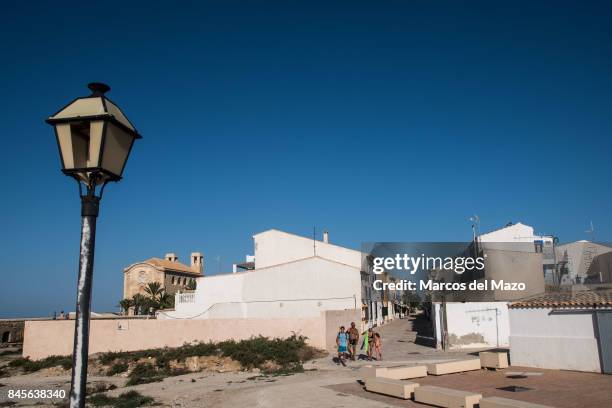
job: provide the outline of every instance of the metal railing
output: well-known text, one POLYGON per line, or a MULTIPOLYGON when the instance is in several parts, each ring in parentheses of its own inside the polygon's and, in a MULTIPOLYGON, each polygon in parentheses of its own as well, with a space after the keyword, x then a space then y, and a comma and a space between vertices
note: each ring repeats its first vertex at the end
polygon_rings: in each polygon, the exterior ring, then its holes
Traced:
POLYGON ((177 303, 181 304, 188 303, 195 303, 195 293, 182 293, 177 295, 177 303))

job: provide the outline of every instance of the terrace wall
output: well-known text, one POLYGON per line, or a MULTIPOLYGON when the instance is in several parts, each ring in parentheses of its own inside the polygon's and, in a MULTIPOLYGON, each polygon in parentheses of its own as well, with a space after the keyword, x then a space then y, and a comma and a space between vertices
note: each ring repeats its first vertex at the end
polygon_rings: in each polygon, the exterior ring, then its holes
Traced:
MULTIPOLYGON (((189 342, 217 342, 231 339, 240 340, 260 335, 273 338, 286 338, 294 334, 307 336, 309 344, 317 348, 331 350, 335 348, 335 336, 338 327, 360 319, 360 311, 354 309, 338 311, 323 311, 318 317, 306 318, 288 318, 266 319, 259 318, 237 319, 91 319, 89 354, 111 351, 129 351, 165 347, 177 347, 189 342)), ((71 355, 73 346, 74 320, 51 320, 47 321, 26 321, 22 356, 37 360, 53 355, 71 355)))

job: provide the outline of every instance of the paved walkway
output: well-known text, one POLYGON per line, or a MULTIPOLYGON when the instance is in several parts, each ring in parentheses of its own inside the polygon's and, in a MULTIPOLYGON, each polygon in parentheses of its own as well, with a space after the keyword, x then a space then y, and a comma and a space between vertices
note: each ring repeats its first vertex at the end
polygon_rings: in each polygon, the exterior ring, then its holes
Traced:
POLYGON ((380 333, 383 340, 383 358, 389 362, 409 363, 413 362, 430 362, 448 360, 462 358, 474 351, 447 351, 437 350, 433 347, 435 343, 430 328, 430 322, 425 319, 423 315, 396 320, 375 329, 380 333))
MULTIPOLYGON (((363 354, 358 361, 347 361, 348 367, 360 367, 364 365, 382 365, 386 366, 404 364, 416 365, 471 357, 473 358, 474 349, 466 351, 443 351, 424 344, 435 344, 429 329, 429 323, 421 316, 397 319, 374 329, 381 334, 383 348, 382 352, 383 356, 383 362, 365 360, 363 354)), ((318 362, 328 366, 337 365, 329 358, 318 362)))
MULTIPOLYGON (((578 407, 599 408, 608 408, 612 406, 612 376, 602 374, 514 367, 505 370, 495 371, 482 370, 438 376, 428 376, 424 378, 414 379, 421 385, 430 385, 473 392, 481 394, 485 397, 502 397, 560 408, 574 408, 578 407), (509 371, 527 371, 530 375, 520 378, 506 376, 509 371), (512 387, 522 387, 521 391, 515 392, 499 388, 512 387)), ((363 386, 355 382, 327 386, 332 390, 339 393, 370 400, 374 403, 385 403, 387 407, 392 406, 418 408, 425 408, 430 406, 410 401, 406 401, 365 391, 363 386)))

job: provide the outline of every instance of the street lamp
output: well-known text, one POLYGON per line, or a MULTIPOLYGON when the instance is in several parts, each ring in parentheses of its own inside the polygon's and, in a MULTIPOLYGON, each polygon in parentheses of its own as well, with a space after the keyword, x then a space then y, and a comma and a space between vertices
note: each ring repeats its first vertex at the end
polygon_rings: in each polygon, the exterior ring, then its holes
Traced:
POLYGON ((111 89, 108 85, 100 83, 89 83, 88 88, 92 91, 91 95, 77 98, 45 121, 54 127, 61 160, 63 173, 77 180, 81 202, 81 214, 82 218, 74 343, 70 398, 70 408, 81 408, 85 405, 88 357, 91 292, 94 256, 96 221, 104 188, 108 182, 120 180, 134 141, 141 137, 134 127, 117 105, 104 96, 111 89))

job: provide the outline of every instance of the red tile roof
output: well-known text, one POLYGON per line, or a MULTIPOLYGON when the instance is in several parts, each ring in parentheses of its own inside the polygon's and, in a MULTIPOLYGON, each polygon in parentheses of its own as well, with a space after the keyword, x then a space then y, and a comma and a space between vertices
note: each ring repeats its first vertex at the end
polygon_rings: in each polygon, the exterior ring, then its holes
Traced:
POLYGON ((612 307, 612 289, 605 289, 603 290, 592 290, 575 292, 567 291, 544 293, 519 300, 508 305, 509 308, 559 308, 612 307))
POLYGON ((170 270, 193 274, 198 275, 203 275, 198 271, 193 269, 189 266, 179 262, 178 261, 174 262, 165 259, 155 258, 151 258, 141 262, 144 263, 150 264, 159 268, 162 268, 166 270, 170 270))

